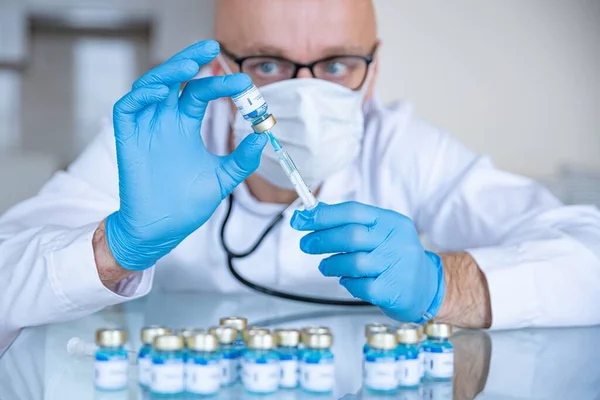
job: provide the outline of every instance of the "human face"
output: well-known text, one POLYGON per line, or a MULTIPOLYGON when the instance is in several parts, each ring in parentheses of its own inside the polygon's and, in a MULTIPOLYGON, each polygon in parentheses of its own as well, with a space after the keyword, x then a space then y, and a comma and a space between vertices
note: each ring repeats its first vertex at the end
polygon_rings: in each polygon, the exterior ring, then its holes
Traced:
MULTIPOLYGON (((230 52, 238 57, 257 56, 271 56, 282 57, 297 63, 306 64, 332 56, 351 55, 370 56, 377 41, 375 17, 371 0, 304 0, 296 1, 274 0, 218 0, 215 24, 215 38, 230 52)), ((297 71, 296 78, 312 78, 309 68, 303 68, 297 71)), ((233 71, 239 70, 238 66, 227 56, 226 60, 233 71)), ((216 64, 214 73, 220 73, 219 68, 216 64)))

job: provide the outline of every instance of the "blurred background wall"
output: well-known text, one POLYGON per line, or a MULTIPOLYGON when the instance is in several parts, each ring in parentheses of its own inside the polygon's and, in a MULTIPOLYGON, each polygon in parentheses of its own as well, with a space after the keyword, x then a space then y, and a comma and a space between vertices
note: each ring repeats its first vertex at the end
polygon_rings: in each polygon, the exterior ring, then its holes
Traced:
MULTIPOLYGON (((433 1, 375 0, 382 39, 379 94, 387 102, 402 99, 411 100, 422 117, 449 131, 476 151, 490 154, 500 167, 544 180, 566 201, 600 202, 600 103, 600 0, 505 0, 501 2, 481 2, 474 0, 433 1)), ((96 133, 101 119, 110 115, 112 105, 141 73, 192 42, 211 37, 214 0, 0 0, 0 212, 21 199, 33 195, 54 171, 68 165, 96 133)))

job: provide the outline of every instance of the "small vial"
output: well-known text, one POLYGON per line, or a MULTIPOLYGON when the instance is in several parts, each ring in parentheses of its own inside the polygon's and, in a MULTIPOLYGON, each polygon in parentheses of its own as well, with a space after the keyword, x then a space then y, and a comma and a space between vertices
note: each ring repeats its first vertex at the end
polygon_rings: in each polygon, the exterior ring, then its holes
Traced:
POLYGON ((152 344, 155 337, 171 333, 169 328, 158 326, 148 326, 141 329, 141 336, 142 346, 138 354, 138 378, 139 384, 143 387, 149 387, 151 380, 152 354, 152 344))
POLYGON ((303 352, 307 347, 303 344, 307 341, 310 334, 319 333, 331 333, 330 329, 327 327, 315 326, 303 327, 300 334, 300 343, 298 347, 298 357, 301 362, 303 352))
POLYGON ((276 392, 279 386, 280 378, 279 356, 274 350, 275 345, 273 335, 260 331, 249 336, 247 344, 247 349, 243 355, 244 362, 242 364, 242 381, 244 386, 247 391, 253 393, 266 394, 276 392))
POLYGON ((277 329, 274 333, 277 346, 276 350, 278 354, 281 372, 280 385, 281 388, 297 388, 299 380, 298 371, 299 367, 298 352, 298 347, 300 340, 300 331, 292 329, 277 329))
POLYGON ((152 375, 150 387, 151 393, 158 396, 165 395, 170 396, 184 392, 184 364, 183 355, 184 341, 182 337, 177 335, 169 334, 167 335, 157 336, 154 340, 152 354, 152 375))
POLYGON ((182 328, 175 331, 174 334, 183 338, 184 343, 184 347, 182 351, 184 362, 184 364, 187 359, 188 350, 187 347, 187 339, 199 331, 199 330, 195 328, 191 328, 187 327, 189 328, 182 328))
POLYGON ((251 123, 253 130, 257 133, 263 133, 268 131, 276 124, 276 120, 268 111, 268 106, 261 93, 255 85, 252 85, 239 94, 232 97, 232 99, 238 110, 242 114, 243 118, 251 123))
MULTIPOLYGON (((388 325, 376 323, 370 323, 372 324, 367 324, 365 327, 365 334, 364 332, 365 339, 368 339, 369 334, 375 333, 386 332, 391 331, 391 329, 388 325)), ((363 354, 366 354, 369 349, 368 341, 369 340, 365 340, 365 343, 363 347, 363 354)))
POLYGON ((418 357, 421 364, 420 374, 421 376, 421 381, 423 381, 425 374, 425 359, 423 345, 427 338, 427 337, 424 332, 424 328, 423 325, 418 325, 417 323, 418 328, 419 340, 419 355, 418 357))
POLYGON ((420 384, 423 364, 419 357, 421 334, 422 330, 420 330, 418 325, 414 324, 402 324, 396 331, 396 336, 398 343, 396 350, 397 358, 397 375, 398 385, 403 388, 417 388, 420 384))
POLYGON ((454 357, 453 346, 449 340, 452 333, 452 328, 449 324, 435 323, 428 323, 425 328, 425 332, 427 335, 427 339, 423 344, 425 363, 425 374, 427 378, 434 380, 447 380, 453 378, 453 371, 454 357))
POLYGON ((127 335, 126 331, 119 329, 101 329, 96 332, 96 343, 98 347, 95 354, 95 386, 98 390, 107 391, 117 391, 125 389, 128 383, 128 354, 124 347, 127 340, 127 335))
POLYGON ((269 329, 261 327, 255 326, 247 326, 241 333, 242 338, 246 347, 251 335, 253 335, 257 333, 270 333, 269 329))
POLYGON ((333 337, 327 328, 313 328, 310 330, 303 332, 302 339, 305 348, 302 353, 302 357, 300 363, 300 387, 306 391, 317 393, 328 393, 333 390, 335 382, 335 375, 334 356, 330 349, 333 343, 333 337))
POLYGON ((204 396, 217 394, 220 388, 221 378, 221 370, 219 348, 219 340, 216 335, 202 331, 197 331, 188 337, 186 341, 188 352, 188 356, 185 367, 186 377, 186 392, 195 395, 200 395, 204 396))
POLYGON ((220 347, 220 354, 221 376, 220 382, 222 386, 228 386, 234 384, 239 378, 239 371, 241 352, 239 348, 235 344, 238 337, 238 330, 230 326, 221 326, 217 327, 209 328, 209 333, 215 335, 218 339, 220 347))
POLYGON ((398 385, 397 380, 397 357, 396 355, 397 341, 395 334, 388 331, 370 333, 367 338, 368 350, 364 357, 365 360, 363 374, 363 383, 366 388, 372 391, 381 392, 392 392, 396 391, 398 385))
POLYGON ((242 335, 243 330, 247 327, 247 319, 243 317, 225 317, 220 319, 219 325, 224 326, 229 326, 235 328, 238 332, 238 336, 236 340, 235 345, 240 349, 244 349, 244 341, 242 335))

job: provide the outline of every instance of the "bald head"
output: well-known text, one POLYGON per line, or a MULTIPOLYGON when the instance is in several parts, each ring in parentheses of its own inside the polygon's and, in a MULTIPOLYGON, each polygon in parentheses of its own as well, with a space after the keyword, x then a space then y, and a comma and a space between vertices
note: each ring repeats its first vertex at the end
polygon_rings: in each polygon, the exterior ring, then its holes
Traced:
POLYGON ((367 55, 372 49, 376 41, 377 30, 372 0, 218 0, 215 21, 215 38, 228 50, 238 56, 261 55, 277 55, 302 63, 306 63, 332 55, 348 54, 367 55))

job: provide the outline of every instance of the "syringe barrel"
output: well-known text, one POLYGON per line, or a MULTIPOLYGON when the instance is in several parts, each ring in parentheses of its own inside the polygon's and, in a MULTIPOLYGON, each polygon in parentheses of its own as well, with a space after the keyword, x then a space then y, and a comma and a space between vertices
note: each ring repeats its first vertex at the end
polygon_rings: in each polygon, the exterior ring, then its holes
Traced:
POLYGON ((288 177, 299 197, 307 210, 314 208, 318 202, 302 178, 292 160, 284 149, 276 152, 280 165, 288 177))

